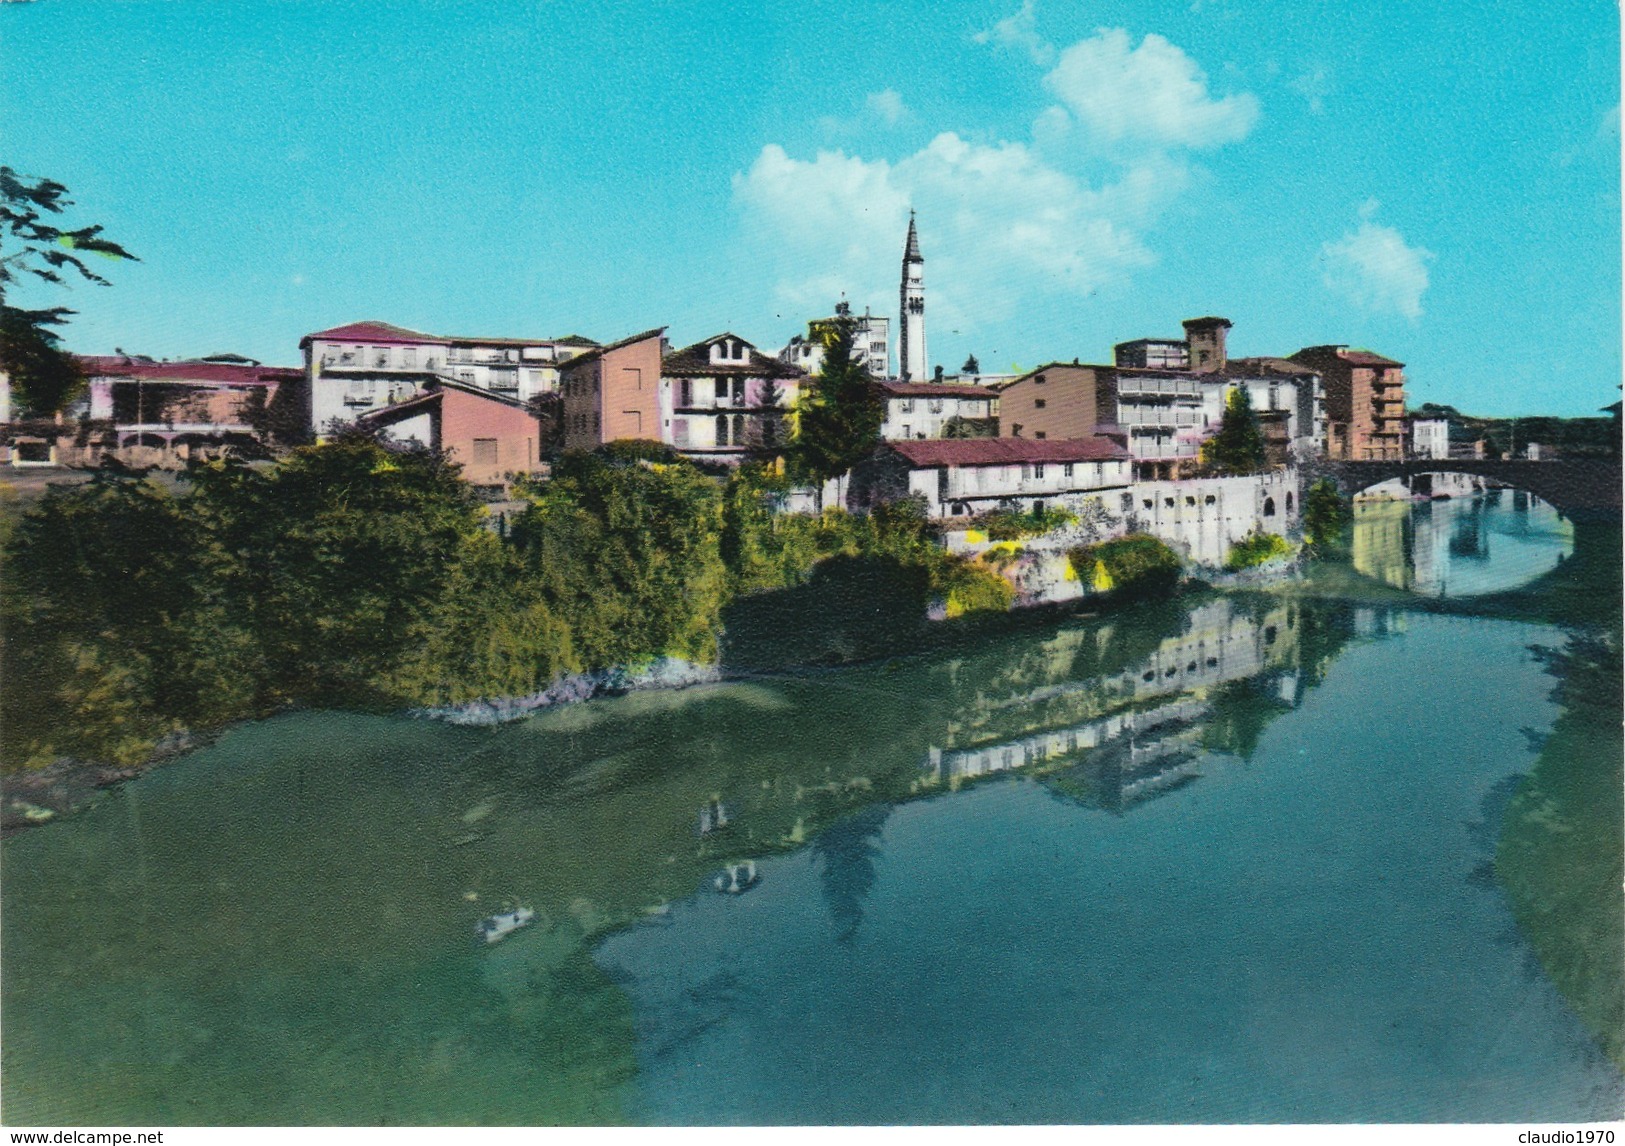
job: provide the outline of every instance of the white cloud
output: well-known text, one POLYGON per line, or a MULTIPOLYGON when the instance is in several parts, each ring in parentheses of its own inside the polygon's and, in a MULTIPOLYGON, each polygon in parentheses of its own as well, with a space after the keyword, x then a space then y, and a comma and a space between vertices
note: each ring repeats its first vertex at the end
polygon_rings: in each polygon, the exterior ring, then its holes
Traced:
POLYGON ((877 92, 870 93, 865 97, 866 108, 890 127, 913 117, 912 113, 898 92, 890 88, 877 92))
POLYGON ((989 44, 1016 49, 1025 52, 1038 65, 1046 67, 1054 60, 1055 48, 1037 34, 1033 0, 1025 0, 1019 12, 996 23, 992 28, 976 33, 972 38, 975 43, 989 44))
POLYGON ((1094 191, 1077 178, 1046 164, 1031 148, 1019 143, 980 144, 948 131, 896 164, 822 150, 811 160, 796 160, 775 144, 765 147, 747 172, 735 176, 734 193, 754 244, 771 249, 780 266, 804 268, 781 281, 780 294, 796 308, 827 308, 843 290, 857 301, 886 305, 894 292, 909 206, 918 209, 935 314, 952 326, 970 318, 1007 313, 1027 289, 1084 295, 1155 261, 1128 221, 1154 201, 1158 181, 1130 172, 1122 183, 1094 191))
MULTIPOLYGON (((1201 71, 1180 49, 1153 35, 1133 49, 1125 32, 1107 31, 1067 49, 1045 81, 1061 103, 1035 109, 1029 141, 989 139, 971 131, 941 131, 923 149, 899 158, 869 158, 830 148, 799 159, 777 144, 766 144, 747 170, 733 176, 734 199, 747 249, 776 276, 778 293, 791 311, 826 310, 843 291, 855 303, 890 310, 909 208, 917 209, 935 323, 970 328, 1013 312, 1023 301, 1045 296, 1078 298, 1126 281, 1158 260, 1145 237, 1164 209, 1191 186, 1193 171, 1183 149, 1215 146, 1244 136, 1257 114, 1251 95, 1211 98, 1201 71), (1129 88, 1133 113, 1116 113, 1081 70, 1103 66, 1111 83, 1129 88), (1132 137, 1139 146, 1128 150, 1104 142, 1132 137)), ((1018 45, 1042 59, 1030 4, 977 38, 982 42, 1018 45)), ((869 111, 883 118, 910 114, 897 92, 870 94, 869 111)))
POLYGON ((1248 134, 1258 116, 1258 101, 1249 93, 1212 98, 1204 71, 1182 50, 1157 34, 1147 34, 1136 48, 1124 29, 1104 29, 1066 49, 1043 82, 1096 137, 1110 142, 1129 141, 1153 145, 1209 148, 1240 140, 1248 134))
POLYGON ((1436 256, 1428 249, 1410 246, 1397 229, 1374 222, 1378 201, 1369 199, 1359 210, 1361 222, 1356 230, 1346 232, 1340 240, 1323 243, 1320 254, 1325 285, 1357 306, 1374 313, 1396 313, 1414 321, 1422 315, 1421 299, 1429 284, 1428 262, 1436 256))

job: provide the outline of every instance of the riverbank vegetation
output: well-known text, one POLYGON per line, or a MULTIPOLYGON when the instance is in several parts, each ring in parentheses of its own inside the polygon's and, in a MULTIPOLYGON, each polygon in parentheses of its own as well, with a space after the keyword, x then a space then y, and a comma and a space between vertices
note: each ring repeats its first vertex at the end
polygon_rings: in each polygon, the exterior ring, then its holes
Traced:
POLYGON ((1122 597, 1141 597, 1167 591, 1178 583, 1183 566, 1177 554, 1164 542, 1148 534, 1132 533, 1120 538, 1077 548, 1069 552, 1069 558, 1078 576, 1098 592, 1114 593, 1122 597))
POLYGON ((1289 555, 1292 551, 1291 545, 1279 534, 1260 532, 1251 535, 1234 544, 1226 557, 1225 568, 1229 571, 1234 572, 1261 565, 1271 560, 1289 555))
POLYGON ((859 562, 899 591, 893 603, 912 624, 934 598, 952 614, 1008 608, 1012 591, 993 570, 945 552, 921 506, 907 501, 864 515, 778 513, 789 487, 775 468, 751 465, 720 482, 658 447, 619 446, 560 458, 550 482, 521 490, 525 505, 500 537, 456 467, 432 452, 395 449, 353 433, 263 468, 222 461, 192 468, 175 491, 113 466, 79 487, 52 487, 8 540, 3 598, 5 674, 3 713, 0 748, 7 767, 42 765, 61 755, 122 764, 140 763, 164 737, 292 707, 337 707, 378 711, 535 693, 562 675, 670 657, 704 664, 718 660, 723 608, 739 596, 794 590, 829 561, 859 562))

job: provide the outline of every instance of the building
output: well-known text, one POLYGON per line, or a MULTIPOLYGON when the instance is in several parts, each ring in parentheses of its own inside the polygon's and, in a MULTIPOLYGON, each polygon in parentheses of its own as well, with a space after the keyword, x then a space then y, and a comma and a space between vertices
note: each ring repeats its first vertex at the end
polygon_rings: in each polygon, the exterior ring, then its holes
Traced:
POLYGON ((1314 370, 1323 377, 1327 423, 1326 456, 1334 460, 1400 460, 1405 454, 1405 404, 1403 363, 1364 350, 1352 349, 1341 344, 1303 348, 1290 358, 1314 370))
POLYGON ((885 381, 877 384, 886 399, 886 413, 880 436, 886 440, 920 440, 953 437, 996 437, 999 397, 994 391, 970 385, 885 381))
POLYGON ((1073 363, 1052 362, 1021 375, 997 387, 1001 437, 1051 440, 1088 438, 1102 432, 1117 429, 1117 372, 1109 367, 1073 363))
MULTIPOLYGON (((1223 372, 1229 385, 1245 385, 1253 410, 1259 411, 1268 436, 1272 431, 1271 423, 1279 424, 1277 435, 1287 451, 1287 460, 1302 460, 1324 453, 1326 429, 1324 389, 1321 377, 1311 369, 1292 360, 1272 357, 1227 359, 1223 372)), ((1223 408, 1221 399, 1205 390, 1209 432, 1216 432, 1223 408)))
POLYGON ((1411 422, 1412 435, 1411 447, 1413 456, 1420 459, 1447 459, 1451 456, 1449 432, 1450 425, 1447 419, 1416 419, 1411 422))
POLYGON ((309 390, 311 429, 319 434, 355 421, 361 414, 429 392, 431 382, 448 379, 524 402, 539 395, 558 391, 560 364, 598 345, 579 336, 551 339, 483 338, 433 335, 369 319, 306 335, 301 341, 309 390))
POLYGON ((925 310, 923 276, 923 257, 920 251, 913 212, 911 211, 903 258, 900 288, 900 321, 901 339, 899 357, 899 376, 904 381, 923 382, 931 377, 925 331, 925 310))
POLYGON ((1201 378, 1187 371, 1167 369, 1122 369, 1116 369, 1117 425, 1126 436, 1127 448, 1136 461, 1136 475, 1143 480, 1165 480, 1183 477, 1198 465, 1201 442, 1209 433, 1205 407, 1204 383, 1201 378))
POLYGON ((461 465, 464 480, 490 493, 504 493, 515 476, 539 471, 541 464, 540 426, 537 417, 517 398, 453 379, 437 378, 428 382, 423 394, 358 416, 357 424, 385 431, 390 438, 444 451, 451 460, 461 465))
POLYGON ((691 459, 737 463, 754 450, 770 450, 788 441, 787 417, 800 395, 807 376, 800 368, 760 353, 754 345, 730 333, 725 333, 663 356, 661 368, 659 398, 660 439, 691 459))
POLYGON ((566 449, 590 450, 608 441, 623 439, 660 440, 662 431, 659 396, 665 347, 663 327, 647 330, 611 344, 586 351, 560 364, 559 381, 562 405, 562 440, 566 449))
POLYGON ((780 362, 796 368, 809 375, 818 373, 822 366, 827 337, 833 333, 837 322, 844 318, 851 318, 855 325, 853 333, 853 357, 860 359, 873 378, 879 379, 891 377, 890 360, 890 322, 888 318, 871 314, 867 309, 862 316, 851 316, 849 303, 837 303, 835 316, 809 321, 807 337, 795 336, 777 355, 780 362))
MULTIPOLYGON (((10 430, 9 462, 14 465, 58 465, 93 468, 110 455, 128 465, 181 469, 187 462, 229 454, 262 456, 273 446, 297 439, 304 425, 303 371, 294 367, 269 367, 235 354, 163 363, 140 355, 74 356, 86 381, 86 394, 56 419, 26 421, 10 430)), ((9 392, 3 402, 9 415, 9 392)))
POLYGON ((853 472, 850 503, 859 509, 916 495, 924 499, 929 517, 937 518, 962 517, 1000 508, 1034 512, 1057 507, 1081 512, 1087 499, 1110 493, 1115 500, 1125 496, 1132 477, 1129 456, 1118 442, 1098 436, 1082 439, 1041 441, 1005 438, 962 440, 895 441, 886 443, 853 472))
POLYGON ((1189 366, 1188 346, 1184 340, 1161 338, 1142 338, 1114 345, 1114 362, 1118 367, 1145 369, 1187 370, 1189 366))

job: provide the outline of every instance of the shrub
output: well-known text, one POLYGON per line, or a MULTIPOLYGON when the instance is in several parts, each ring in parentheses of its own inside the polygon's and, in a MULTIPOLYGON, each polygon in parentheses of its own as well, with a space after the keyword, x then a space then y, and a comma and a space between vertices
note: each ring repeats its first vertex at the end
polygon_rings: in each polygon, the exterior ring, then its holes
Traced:
POLYGON ((1059 508, 1047 507, 1038 511, 1025 513, 1008 510, 994 510, 979 515, 967 523, 968 527, 982 530, 994 541, 1020 540, 1049 533, 1075 523, 1077 519, 1076 515, 1059 508))
POLYGON ((1141 596, 1171 589, 1179 580, 1182 564, 1178 555, 1161 540, 1147 534, 1135 533, 1116 539, 1070 550, 1069 557, 1080 579, 1091 585, 1098 592, 1110 592, 1125 596, 1141 596))
POLYGON ((1335 543, 1351 517, 1348 505, 1339 493, 1336 486, 1330 479, 1322 478, 1310 487, 1304 499, 1303 525, 1305 541, 1314 549, 1321 550, 1335 543))
POLYGON ((1232 572, 1260 565, 1270 560, 1290 554, 1292 548, 1280 535, 1272 533, 1255 533, 1232 546, 1226 560, 1225 567, 1232 572))

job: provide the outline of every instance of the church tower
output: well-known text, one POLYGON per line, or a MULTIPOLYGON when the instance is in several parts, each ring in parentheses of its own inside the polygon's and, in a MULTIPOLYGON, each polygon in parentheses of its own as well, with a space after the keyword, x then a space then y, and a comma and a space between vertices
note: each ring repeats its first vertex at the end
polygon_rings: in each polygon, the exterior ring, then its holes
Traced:
POLYGON ((923 259, 920 251, 912 209, 903 259, 900 292, 901 315, 900 320, 901 339, 899 361, 901 376, 905 381, 924 382, 931 378, 926 346, 924 316, 923 259))

